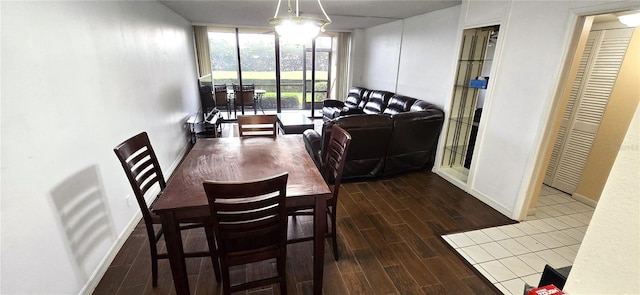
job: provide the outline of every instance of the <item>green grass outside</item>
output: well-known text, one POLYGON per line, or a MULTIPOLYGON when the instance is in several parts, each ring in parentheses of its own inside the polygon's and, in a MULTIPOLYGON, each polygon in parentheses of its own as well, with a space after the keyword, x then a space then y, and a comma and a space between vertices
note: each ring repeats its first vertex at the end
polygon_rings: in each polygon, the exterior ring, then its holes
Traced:
MULTIPOLYGON (((242 72, 243 80, 274 80, 275 84, 275 72, 242 72)), ((237 71, 217 71, 213 73, 214 79, 221 80, 237 79, 237 71)), ((282 72, 281 79, 286 80, 302 80, 302 71, 295 71, 291 72, 282 72)), ((282 92, 281 95, 284 98, 297 98, 299 106, 302 105, 303 97, 302 92, 282 92)), ((320 72, 316 74, 316 80, 327 80, 327 72, 320 72)), ((266 98, 275 98, 276 94, 275 92, 266 92, 263 97, 266 98)), ((210 75, 205 81, 203 78, 203 82, 211 82, 210 75)), ((307 71, 307 77, 311 77, 311 71, 307 71)))

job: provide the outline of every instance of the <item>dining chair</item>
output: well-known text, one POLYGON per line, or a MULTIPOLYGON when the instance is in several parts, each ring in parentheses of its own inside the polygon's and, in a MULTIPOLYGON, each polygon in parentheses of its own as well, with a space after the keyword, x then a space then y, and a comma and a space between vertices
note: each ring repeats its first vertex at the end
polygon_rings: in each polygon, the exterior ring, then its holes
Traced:
POLYGON ((237 108, 241 106, 245 108, 249 106, 253 107, 254 114, 257 114, 256 102, 255 89, 255 84, 246 84, 241 86, 234 84, 234 108, 238 109, 237 108))
POLYGON ((213 90, 211 85, 200 85, 199 88, 200 99, 202 110, 203 113, 207 113, 211 111, 215 107, 215 103, 213 95, 213 90))
MULTIPOLYGON (((338 204, 338 200, 339 190, 341 183, 343 171, 346 161, 347 154, 351 140, 351 135, 344 129, 337 125, 333 125, 325 157, 320 168, 320 172, 327 184, 331 184, 332 197, 327 202, 327 213, 331 222, 330 230, 328 229, 326 236, 331 238, 332 242, 334 258, 337 262, 339 259, 339 255, 337 241, 337 228, 336 215, 338 204)), ((289 213, 289 215, 294 217, 300 215, 313 215, 313 212, 308 210, 300 210, 289 213)), ((294 243, 312 240, 314 237, 303 237, 289 240, 289 243, 294 243)))
POLYGON ((220 84, 214 86, 214 92, 215 104, 216 108, 220 109, 222 107, 227 110, 228 116, 227 118, 230 117, 230 109, 229 104, 230 100, 228 99, 227 86, 226 84, 220 84))
MULTIPOLYGON (((115 147, 114 151, 122 166, 133 190, 138 204, 141 210, 147 233, 150 248, 152 268, 152 286, 156 288, 158 280, 158 259, 168 259, 167 253, 158 253, 157 244, 163 234, 160 217, 148 206, 145 197, 152 188, 157 187, 160 191, 158 195, 165 189, 166 183, 155 153, 150 143, 149 138, 146 132, 142 132, 128 139, 115 147), (160 225, 158 231, 155 230, 154 225, 160 225)), ((184 253, 186 257, 210 257, 213 264, 216 278, 219 283, 220 279, 220 272, 217 260, 217 255, 213 233, 213 225, 212 221, 208 219, 203 219, 185 220, 185 223, 180 225, 180 230, 203 227, 209 244, 209 251, 204 251, 184 253)))
POLYGON ((277 135, 277 115, 239 115, 237 120, 238 126, 239 137, 261 136, 276 137, 277 135))
POLYGON ((212 219, 220 262, 222 277, 223 294, 227 294, 266 285, 280 283, 280 294, 286 294, 286 255, 287 233, 286 187, 289 174, 285 172, 271 177, 243 182, 204 181, 203 186, 207 196, 212 219), (231 285, 229 267, 264 261, 275 259, 277 266, 277 275, 257 280, 231 285))

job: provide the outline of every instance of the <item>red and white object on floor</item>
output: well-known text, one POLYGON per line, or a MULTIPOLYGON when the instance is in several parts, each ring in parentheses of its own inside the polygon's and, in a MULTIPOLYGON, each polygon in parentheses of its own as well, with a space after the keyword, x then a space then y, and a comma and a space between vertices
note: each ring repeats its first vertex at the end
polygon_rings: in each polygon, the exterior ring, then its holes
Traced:
POLYGON ((540 287, 530 290, 527 295, 558 295, 565 294, 564 292, 552 284, 540 287))

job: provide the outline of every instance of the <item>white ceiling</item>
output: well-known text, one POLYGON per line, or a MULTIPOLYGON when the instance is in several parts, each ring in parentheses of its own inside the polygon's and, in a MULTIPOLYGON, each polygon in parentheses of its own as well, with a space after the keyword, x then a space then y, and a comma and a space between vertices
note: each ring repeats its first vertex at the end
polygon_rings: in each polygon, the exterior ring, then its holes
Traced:
MULTIPOLYGON (((352 0, 345 1, 333 0, 323 0, 322 4, 332 21, 327 27, 327 31, 343 31, 374 26, 458 5, 461 0, 418 0, 414 1, 352 0)), ((268 20, 274 16, 278 0, 238 0, 232 1, 210 0, 158 0, 162 3, 194 24, 233 27, 268 27, 268 20)), ((322 14, 317 1, 305 0, 299 0, 301 15, 315 17, 320 17, 322 14)), ((282 0, 279 16, 285 16, 287 11, 287 0, 282 0)), ((295 12, 295 0, 291 0, 292 6, 295 12)))

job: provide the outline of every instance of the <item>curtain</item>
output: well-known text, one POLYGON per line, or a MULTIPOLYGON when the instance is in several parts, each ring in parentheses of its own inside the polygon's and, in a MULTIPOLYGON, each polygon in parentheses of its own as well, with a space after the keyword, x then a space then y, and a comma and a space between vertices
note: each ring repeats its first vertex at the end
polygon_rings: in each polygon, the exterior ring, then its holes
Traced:
POLYGON ((351 47, 351 32, 342 32, 338 33, 336 49, 336 72, 334 85, 332 93, 334 98, 339 100, 343 100, 346 98, 349 85, 350 70, 349 63, 351 47))
POLYGON ((209 47, 208 30, 207 26, 194 26, 194 30, 196 50, 198 66, 199 76, 202 77, 211 74, 211 64, 209 47))

